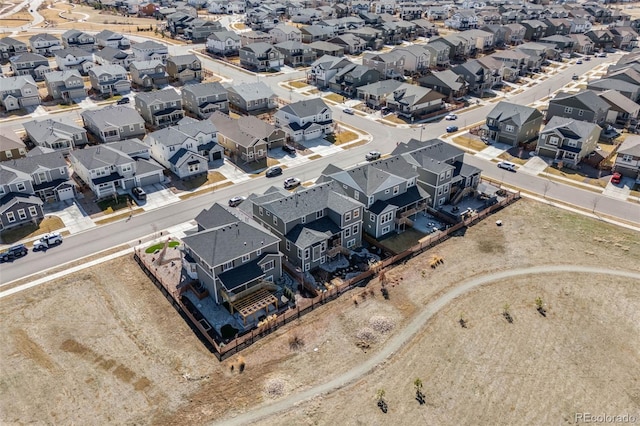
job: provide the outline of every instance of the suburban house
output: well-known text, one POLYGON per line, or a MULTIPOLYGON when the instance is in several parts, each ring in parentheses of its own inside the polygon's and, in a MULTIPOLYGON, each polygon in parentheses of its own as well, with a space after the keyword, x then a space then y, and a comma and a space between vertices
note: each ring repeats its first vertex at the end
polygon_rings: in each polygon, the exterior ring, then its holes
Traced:
POLYGON ((70 71, 56 71, 45 74, 45 82, 49 96, 53 99, 66 101, 74 99, 84 99, 87 95, 87 91, 84 86, 84 80, 78 71, 74 70, 70 71))
POLYGON ((97 136, 100 141, 107 142, 118 141, 137 137, 145 134, 145 123, 142 117, 136 111, 124 106, 111 106, 95 110, 85 110, 81 114, 85 128, 97 136))
POLYGON ((180 83, 184 83, 188 81, 202 81, 202 67, 201 62, 195 54, 186 54, 184 55, 170 56, 167 60, 166 64, 166 69, 169 76, 173 81, 179 81, 180 83))
POLYGON ((341 46, 344 50, 345 54, 353 55, 357 55, 363 52, 367 47, 367 42, 363 39, 351 33, 344 33, 346 34, 339 35, 328 40, 328 42, 341 46))
POLYGON ((230 311, 234 310, 234 303, 249 295, 265 300, 270 304, 277 304, 277 299, 268 291, 275 289, 273 283, 279 281, 282 275, 282 257, 278 249, 279 239, 265 229, 244 218, 239 219, 221 205, 216 203, 209 209, 205 209, 196 216, 198 231, 182 238, 184 249, 183 265, 190 278, 198 280, 217 304, 228 302, 230 311))
POLYGON ((384 53, 371 53, 367 52, 363 56, 362 64, 370 68, 375 69, 385 78, 393 79, 396 78, 403 78, 405 67, 405 54, 404 53, 394 50, 384 53))
POLYGON ((184 30, 184 35, 186 39, 190 40, 195 43, 200 43, 206 41, 209 35, 224 28, 222 26, 219 21, 212 21, 212 20, 196 18, 189 22, 187 26, 184 30))
POLYGON ((98 200, 139 186, 151 185, 162 182, 164 179, 162 167, 143 158, 133 158, 109 143, 96 146, 91 146, 84 149, 72 151, 68 157, 74 171, 85 184, 89 186, 98 200))
POLYGON ((200 121, 189 118, 185 118, 176 125, 158 130, 147 135, 144 141, 151 148, 151 155, 154 159, 181 179, 202 175, 208 172, 208 162, 223 159, 223 148, 217 144, 216 128, 211 121, 207 120, 200 121))
POLYGON ((132 83, 139 89, 148 89, 159 88, 168 84, 169 80, 169 76, 167 72, 167 67, 159 60, 151 60, 147 61, 137 61, 131 62, 129 69, 132 83))
POLYGON ((131 83, 128 79, 126 70, 121 65, 103 65, 101 66, 95 66, 89 70, 89 77, 92 89, 103 95, 113 96, 115 94, 120 94, 129 92, 131 89, 131 83))
POLYGON ((7 131, 0 135, 0 162, 5 161, 11 160, 23 157, 26 155, 27 151, 25 144, 22 139, 18 137, 16 133, 11 131, 7 131))
POLYGON ((417 184, 429 195, 428 201, 431 208, 439 208, 450 202, 455 204, 463 197, 472 193, 477 187, 480 181, 481 170, 464 162, 464 151, 439 139, 434 139, 422 142, 414 139, 404 143, 399 143, 392 152, 392 156, 400 156, 418 172, 417 184))
POLYGON ((328 86, 331 79, 343 68, 353 64, 348 59, 344 58, 327 55, 324 55, 312 63, 310 69, 307 74, 307 82, 322 88, 328 86))
POLYGON ((242 46, 240 37, 235 31, 216 31, 209 35, 206 42, 206 50, 211 53, 224 56, 233 55, 237 55, 242 46))
POLYGON ((544 116, 538 109, 522 105, 501 101, 487 114, 485 126, 488 138, 493 141, 501 143, 505 143, 515 147, 529 142, 537 138, 542 125, 544 116))
POLYGON ((364 101, 367 106, 376 109, 386 106, 386 97, 391 95, 404 84, 397 80, 383 80, 377 82, 358 87, 356 90, 356 98, 364 101))
MULTIPOLYGON (((477 59, 473 59, 456 66, 451 69, 458 75, 462 75, 466 82, 468 83, 470 92, 477 94, 481 97, 489 90, 497 84, 502 82, 502 74, 498 71, 492 71, 492 69, 483 62, 477 59)), ((486 59, 487 57, 481 58, 486 59)))
POLYGON ((130 54, 118 49, 109 47, 106 47, 101 50, 94 53, 94 57, 96 64, 103 65, 117 65, 121 66, 126 69, 129 69, 130 64, 135 60, 134 54, 130 54))
POLYGON ((591 39, 594 44, 594 49, 603 50, 607 50, 613 48, 614 39, 614 35, 608 30, 592 30, 585 32, 585 35, 591 39))
POLYGON ((37 119, 24 123, 23 125, 27 135, 31 141, 36 146, 43 147, 62 152, 66 155, 72 150, 85 145, 88 143, 87 132, 83 127, 77 125, 70 119, 61 117, 55 119, 51 118, 37 119))
POLYGON ((164 44, 149 40, 141 43, 137 43, 132 46, 132 51, 137 61, 141 61, 158 60, 164 63, 169 56, 168 51, 168 47, 164 44))
POLYGON ((428 42, 425 48, 431 52, 430 67, 437 67, 438 69, 442 69, 447 68, 450 64, 451 48, 448 44, 443 42, 442 39, 437 39, 428 42))
POLYGON ((287 41, 293 41, 302 42, 302 34, 300 30, 295 26, 284 24, 279 24, 268 32, 272 39, 272 43, 275 44, 287 41))
POLYGON ((331 43, 327 41, 314 41, 316 42, 309 43, 309 47, 313 49, 319 57, 326 55, 338 57, 344 56, 344 47, 337 44, 331 43))
POLYGON ((589 90, 585 90, 577 93, 559 92, 554 98, 549 101, 546 119, 548 121, 555 116, 570 118, 579 121, 584 121, 599 124, 597 125, 604 126, 610 107, 608 103, 597 95, 597 93, 589 90))
POLYGON ((72 70, 78 70, 81 74, 86 75, 89 69, 96 65, 94 64, 93 53, 77 47, 72 47, 70 48, 59 49, 54 52, 55 60, 58 67, 61 71, 72 70))
POLYGON ((329 89, 339 94, 343 94, 349 97, 356 95, 357 88, 362 86, 380 81, 383 77, 379 71, 368 67, 364 65, 352 64, 346 66, 333 76, 329 82, 329 89))
POLYGON ((135 98, 135 108, 145 121, 151 125, 160 127, 172 125, 184 118, 185 113, 182 107, 182 96, 173 88, 151 92, 139 93, 135 98))
POLYGON ((541 156, 553 158, 555 163, 561 163, 565 167, 576 168, 581 160, 590 153, 596 150, 598 140, 602 129, 596 124, 591 122, 579 121, 572 118, 567 118, 559 116, 553 116, 540 133, 536 149, 536 154, 541 156))
POLYGON ((393 50, 404 55, 404 69, 405 73, 420 73, 429 69, 431 65, 431 51, 423 45, 414 44, 414 45, 407 46, 396 48, 393 50))
POLYGON ((282 107, 274 114, 275 124, 284 130, 290 138, 296 142, 320 138, 328 135, 334 133, 334 123, 332 117, 332 111, 321 98, 311 98, 311 99, 295 102, 282 107))
POLYGON ((28 51, 27 45, 20 41, 10 37, 4 37, 0 39, 0 62, 5 63, 12 57, 20 54, 25 53, 28 51))
POLYGON ((273 125, 263 121, 253 116, 246 116, 234 119, 221 112, 216 111, 209 118, 214 125, 218 133, 218 143, 225 148, 228 157, 232 158, 236 162, 248 163, 254 161, 265 159, 269 149, 279 147, 284 145, 286 137, 285 132, 273 125))
POLYGON ((312 43, 318 41, 323 41, 327 40, 334 35, 333 31, 329 28, 321 26, 315 25, 307 25, 300 28, 302 40, 303 43, 307 44, 312 43))
POLYGON ((433 71, 417 80, 420 86, 426 87, 444 95, 449 100, 461 98, 467 94, 468 90, 468 85, 463 76, 457 74, 451 70, 446 70, 442 71, 433 71))
POLYGON ((625 50, 629 50, 633 48, 638 47, 638 33, 632 28, 628 26, 611 26, 610 31, 613 35, 613 46, 617 49, 625 50))
POLYGON ((608 112, 606 122, 613 124, 618 124, 627 127, 632 123, 637 121, 640 111, 640 105, 632 101, 619 92, 612 90, 600 92, 599 91, 598 96, 609 104, 610 108, 608 112))
POLYGON ((62 43, 65 48, 77 47, 89 51, 93 51, 96 46, 96 40, 95 36, 79 30, 71 29, 66 31, 61 35, 62 43))
MULTIPOLYGON (((10 192, 16 192, 22 194, 34 195, 44 202, 54 202, 75 198, 75 186, 71 180, 68 166, 63 154, 59 152, 49 152, 36 155, 30 155, 8 162, 0 163, 0 174, 7 172, 11 173, 6 180, 2 179, 1 187, 8 184, 10 192)), ((9 192, 5 192, 0 197, 4 197, 9 192)), ((17 219, 22 219, 20 214, 17 219)))
POLYGON ((241 46, 244 46, 256 43, 264 43, 271 44, 271 36, 267 33, 260 31, 247 31, 241 33, 240 36, 241 42, 241 46))
POLYGON ((402 83, 398 88, 386 96, 386 107, 400 115, 406 118, 414 118, 440 110, 444 107, 444 95, 425 87, 402 83))
POLYGON ((0 101, 2 106, 8 111, 17 110, 29 106, 36 106, 40 104, 40 99, 37 86, 32 76, 28 75, 0 78, 0 101))
POLYGON ((311 271, 340 254, 348 254, 352 249, 361 246, 362 232, 363 204, 347 196, 335 182, 325 182, 306 189, 301 189, 292 194, 284 190, 268 191, 263 195, 252 197, 253 207, 253 218, 280 239, 280 249, 289 265, 293 268, 298 267, 304 272, 311 271))
POLYGON ((272 45, 268 43, 260 42, 243 46, 239 51, 240 65, 248 69, 259 71, 266 71, 271 69, 278 70, 284 65, 284 55, 272 45))
POLYGON ((42 80, 45 74, 52 71, 48 60, 44 56, 37 54, 26 52, 12 57, 9 59, 10 63, 10 68, 14 75, 15 76, 29 75, 36 80, 42 80))
POLYGON ((590 81, 585 89, 596 92, 601 92, 610 90, 614 90, 636 103, 640 98, 640 85, 619 79, 609 78, 604 78, 596 80, 590 81))
POLYGON ((317 59, 317 55, 315 51, 311 49, 308 45, 294 41, 286 41, 276 44, 274 47, 281 52, 284 58, 284 64, 290 66, 290 67, 305 66, 309 65, 317 59))
POLYGON ((261 81, 256 83, 246 83, 230 86, 227 90, 229 103, 231 108, 246 113, 261 112, 275 109, 277 106, 277 96, 268 85, 261 81))
POLYGON ((113 32, 109 30, 103 30, 95 35, 96 43, 100 48, 104 48, 109 47, 114 49, 118 49, 125 50, 130 48, 131 46, 129 39, 120 34, 113 32))
POLYGON ((345 194, 349 197, 364 204, 364 215, 362 221, 363 231, 375 238, 379 238, 388 235, 393 232, 401 232, 412 224, 411 217, 424 210, 429 203, 429 194, 416 184, 419 174, 410 163, 400 156, 393 157, 350 168, 345 170, 333 165, 328 166, 320 177, 319 182, 333 181, 342 188, 345 194))
POLYGON ((636 185, 640 184, 640 138, 636 135, 630 135, 622 142, 618 148, 617 154, 613 169, 625 176, 635 179, 636 185))
POLYGON ((48 33, 42 33, 34 35, 29 38, 29 44, 31 52, 35 54, 39 54, 45 56, 52 56, 54 51, 63 48, 61 40, 54 36, 48 33))
POLYGON ((188 84, 183 87, 181 91, 184 109, 201 118, 207 118, 215 111, 220 111, 225 113, 229 113, 229 107, 227 90, 218 82, 213 82, 209 83, 188 84))
POLYGON ((11 190, 12 187, 24 185, 22 181, 15 179, 17 173, 11 170, 6 170, 0 163, 0 175, 10 183, 0 183, 0 230, 7 229, 29 223, 39 223, 44 217, 43 204, 42 200, 34 195, 22 192, 18 193, 14 192, 5 192, 11 190), (10 179, 15 183, 12 185, 10 179))

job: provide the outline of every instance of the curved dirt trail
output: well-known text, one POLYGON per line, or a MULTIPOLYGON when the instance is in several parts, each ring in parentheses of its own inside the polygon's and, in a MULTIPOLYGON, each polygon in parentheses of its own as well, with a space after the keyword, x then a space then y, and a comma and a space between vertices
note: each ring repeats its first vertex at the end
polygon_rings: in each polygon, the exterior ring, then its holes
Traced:
POLYGON ((215 424, 234 425, 240 425, 247 424, 278 413, 321 394, 325 394, 341 388, 357 380, 379 365, 383 363, 419 332, 430 318, 445 306, 456 298, 482 285, 503 279, 528 275, 564 272, 614 275, 640 281, 640 272, 629 271, 595 267, 568 265, 546 265, 533 267, 508 270, 476 277, 462 283, 426 306, 418 316, 389 340, 382 349, 367 360, 338 377, 273 403, 236 416, 222 420, 215 424))

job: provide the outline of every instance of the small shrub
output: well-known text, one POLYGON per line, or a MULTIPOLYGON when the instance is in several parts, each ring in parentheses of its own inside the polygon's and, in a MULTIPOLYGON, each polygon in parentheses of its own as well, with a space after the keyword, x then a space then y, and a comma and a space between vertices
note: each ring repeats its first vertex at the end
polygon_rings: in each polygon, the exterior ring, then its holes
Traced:
POLYGON ((289 338, 289 346, 291 350, 296 351, 302 349, 304 346, 304 341, 299 336, 295 335, 289 338))
POLYGON ((265 386, 265 390, 268 396, 272 398, 276 398, 282 396, 284 393, 285 387, 285 383, 283 379, 277 378, 273 378, 268 380, 265 386))
POLYGON ((389 292, 387 288, 386 287, 382 287, 381 289, 381 293, 383 296, 385 300, 389 300, 389 292))
POLYGON ((374 330, 369 327, 364 327, 357 331, 356 337, 360 340, 368 343, 375 342, 377 338, 375 333, 374 330))
POLYGON ((393 320, 387 317, 383 316, 375 316, 370 318, 369 323, 372 329, 380 333, 384 334, 389 332, 393 329, 395 325, 393 320))

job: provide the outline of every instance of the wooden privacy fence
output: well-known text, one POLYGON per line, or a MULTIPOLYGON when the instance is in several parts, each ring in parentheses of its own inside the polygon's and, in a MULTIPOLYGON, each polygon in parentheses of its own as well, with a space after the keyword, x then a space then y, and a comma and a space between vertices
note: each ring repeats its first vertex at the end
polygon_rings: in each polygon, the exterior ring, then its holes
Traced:
POLYGON ((148 265, 144 257, 139 256, 140 250, 136 249, 134 258, 144 271, 165 296, 171 304, 189 324, 203 342, 220 361, 224 360, 248 347, 258 340, 272 333, 281 327, 322 305, 335 299, 352 288, 363 285, 380 272, 385 269, 420 253, 448 239, 453 234, 463 228, 474 225, 488 216, 508 205, 520 198, 520 192, 508 194, 503 200, 477 213, 473 214, 462 221, 442 231, 420 240, 417 244, 406 250, 378 262, 367 270, 349 279, 334 285, 314 298, 303 298, 298 300, 295 307, 284 308, 279 311, 275 320, 260 327, 254 328, 239 334, 233 339, 225 343, 221 335, 197 311, 192 313, 190 307, 185 305, 181 298, 180 291, 172 290, 162 278, 153 273, 154 265, 148 265))

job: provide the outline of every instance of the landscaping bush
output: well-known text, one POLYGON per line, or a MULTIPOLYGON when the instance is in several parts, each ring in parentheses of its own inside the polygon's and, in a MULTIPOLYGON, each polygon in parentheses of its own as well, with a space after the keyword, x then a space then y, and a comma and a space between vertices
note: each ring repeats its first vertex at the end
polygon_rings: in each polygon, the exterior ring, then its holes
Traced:
POLYGON ((374 330, 369 327, 364 327, 357 331, 356 337, 360 340, 366 342, 375 342, 377 338, 374 330))

